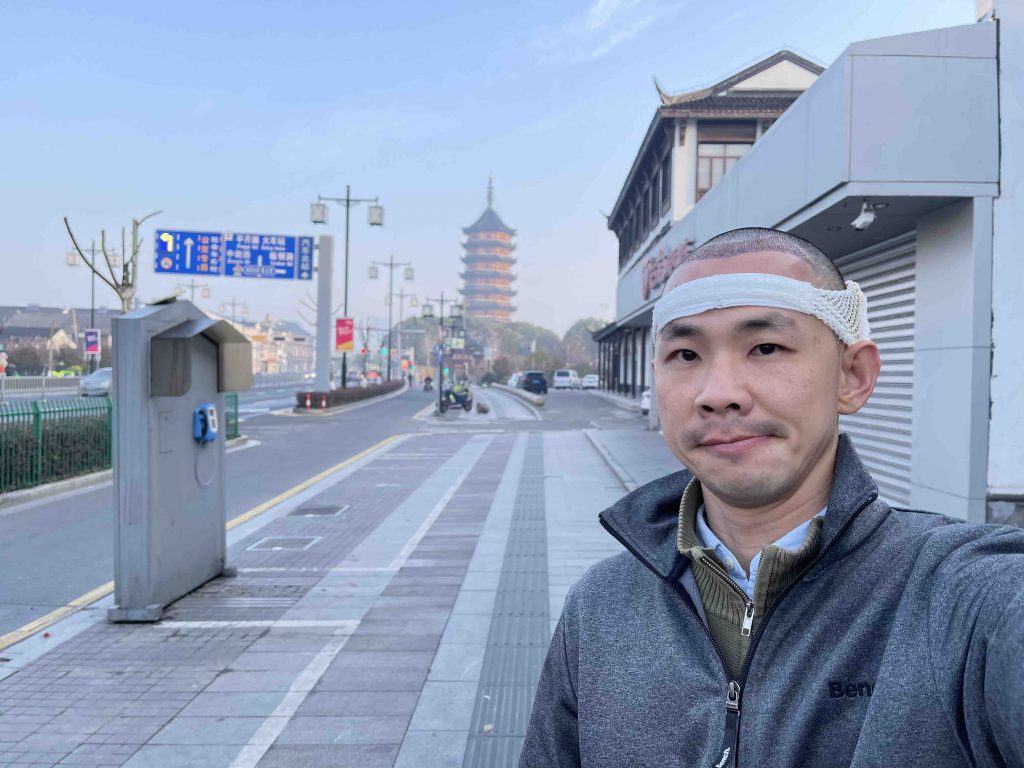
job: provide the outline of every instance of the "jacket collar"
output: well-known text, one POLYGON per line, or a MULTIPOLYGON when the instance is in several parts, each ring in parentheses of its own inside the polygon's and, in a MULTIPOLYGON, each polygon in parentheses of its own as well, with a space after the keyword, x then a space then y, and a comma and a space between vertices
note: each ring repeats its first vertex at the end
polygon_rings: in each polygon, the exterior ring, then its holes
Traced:
MULTIPOLYGON (((641 486, 598 515, 601 524, 635 556, 664 579, 673 579, 678 577, 688 561, 678 553, 677 542, 680 500, 693 476, 688 470, 682 470, 641 486)), ((878 495, 877 486, 858 456, 850 438, 841 433, 838 444, 833 481, 828 504, 828 514, 823 517, 821 552, 825 553, 836 539, 849 527, 853 528, 847 541, 847 547, 853 547, 872 532, 889 508, 879 502, 868 508, 878 495)))

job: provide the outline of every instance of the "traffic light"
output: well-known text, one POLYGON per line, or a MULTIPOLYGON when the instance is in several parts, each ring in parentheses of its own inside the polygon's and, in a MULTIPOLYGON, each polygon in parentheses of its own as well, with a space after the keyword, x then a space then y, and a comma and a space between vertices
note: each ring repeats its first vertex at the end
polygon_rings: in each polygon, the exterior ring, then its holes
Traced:
POLYGON ((367 353, 367 351, 368 351, 366 346, 363 346, 361 349, 361 353, 364 357, 367 353))
POLYGON ((386 356, 388 353, 388 348, 384 345, 382 345, 379 351, 381 356, 386 356))
POLYGON ((450 370, 448 367, 444 367, 442 370, 444 375, 448 375, 450 371, 450 370))

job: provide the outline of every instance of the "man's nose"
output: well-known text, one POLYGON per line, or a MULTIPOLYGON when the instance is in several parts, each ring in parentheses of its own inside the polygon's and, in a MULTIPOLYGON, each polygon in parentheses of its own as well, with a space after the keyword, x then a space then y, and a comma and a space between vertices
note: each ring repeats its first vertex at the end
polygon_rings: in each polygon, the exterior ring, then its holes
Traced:
POLYGON ((720 356, 705 365, 705 375, 695 401, 695 407, 706 413, 724 413, 730 411, 745 413, 749 412, 752 406, 752 399, 747 381, 740 364, 720 356))

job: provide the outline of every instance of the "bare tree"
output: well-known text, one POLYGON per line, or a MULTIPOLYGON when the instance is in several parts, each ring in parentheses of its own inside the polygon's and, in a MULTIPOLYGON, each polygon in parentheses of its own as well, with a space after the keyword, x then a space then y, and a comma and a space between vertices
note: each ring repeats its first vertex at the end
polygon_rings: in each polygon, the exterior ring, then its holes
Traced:
POLYGON ((90 259, 79 245, 72 231, 68 218, 64 216, 64 222, 70 238, 79 256, 95 275, 108 285, 120 298, 123 313, 130 311, 137 289, 138 256, 142 243, 139 233, 140 225, 148 219, 163 212, 156 211, 138 219, 133 219, 131 229, 131 251, 129 256, 125 241, 125 228, 121 228, 121 245, 122 261, 120 279, 115 274, 115 254, 108 253, 106 231, 101 229, 101 251, 104 257, 109 277, 90 259))

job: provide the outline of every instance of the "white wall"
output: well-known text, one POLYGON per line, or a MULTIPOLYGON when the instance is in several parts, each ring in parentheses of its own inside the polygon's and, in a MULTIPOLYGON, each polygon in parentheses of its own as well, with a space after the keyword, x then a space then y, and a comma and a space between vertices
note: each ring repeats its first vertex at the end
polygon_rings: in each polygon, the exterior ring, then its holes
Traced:
POLYGON ((738 91, 762 89, 769 90, 804 90, 814 83, 817 76, 806 69, 792 62, 784 60, 764 71, 756 74, 734 86, 730 90, 738 91))

